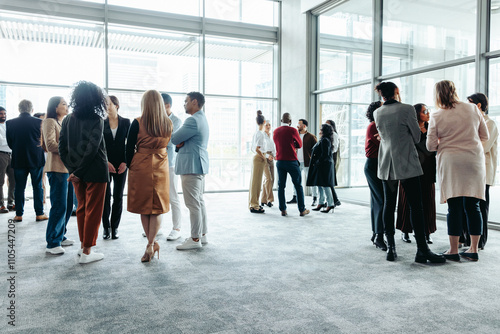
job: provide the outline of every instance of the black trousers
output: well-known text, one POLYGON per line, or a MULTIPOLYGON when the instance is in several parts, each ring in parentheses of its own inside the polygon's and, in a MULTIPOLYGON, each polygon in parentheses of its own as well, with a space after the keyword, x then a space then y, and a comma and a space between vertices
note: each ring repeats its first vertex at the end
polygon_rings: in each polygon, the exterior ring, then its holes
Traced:
MULTIPOLYGON (((482 219, 482 233, 479 242, 478 247, 482 249, 484 248, 487 242, 488 234, 488 226, 489 204, 489 191, 490 185, 486 185, 485 192, 485 201, 479 199, 479 203, 482 219)), ((463 243, 470 247, 471 242, 467 224, 463 224, 463 232, 460 238, 460 243, 463 243)), ((463 215, 463 221, 467 221, 467 216, 464 210, 463 215)))
POLYGON ((371 203, 371 216, 372 232, 378 234, 384 233, 383 215, 384 201, 384 191, 382 182, 377 176, 378 162, 378 158, 368 158, 365 164, 364 171, 368 184, 370 190, 371 198, 370 205, 371 203))
POLYGON ((126 182, 127 170, 123 174, 114 173, 110 173, 110 177, 111 181, 109 182, 106 188, 105 200, 102 219, 104 229, 109 229, 110 227, 114 229, 118 228, 121 218, 123 207, 123 199, 124 187, 126 182), (111 205, 111 183, 113 183, 113 187, 112 191, 113 201, 112 208, 111 205))
MULTIPOLYGON (((424 219, 420 181, 420 177, 415 177, 399 181, 400 182, 406 194, 410 210, 410 219, 419 249, 428 247, 425 240, 424 219)), ((395 226, 394 219, 398 189, 398 180, 383 180, 384 198, 384 207, 383 212, 384 230, 389 243, 394 241, 395 226)))

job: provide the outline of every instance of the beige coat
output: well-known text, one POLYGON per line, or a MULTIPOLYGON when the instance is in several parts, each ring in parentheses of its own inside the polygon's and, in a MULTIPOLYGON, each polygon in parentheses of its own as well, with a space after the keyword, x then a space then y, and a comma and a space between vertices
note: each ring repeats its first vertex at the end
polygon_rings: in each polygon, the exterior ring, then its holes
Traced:
POLYGON ((496 125, 494 121, 490 119, 487 115, 483 115, 489 132, 489 140, 482 142, 485 155, 486 163, 486 184, 491 186, 495 184, 495 178, 497 166, 497 150, 498 130, 496 125))
POLYGON ((42 147, 47 153, 47 157, 44 172, 49 172, 68 173, 68 171, 64 165, 59 155, 59 150, 58 150, 61 125, 56 119, 51 118, 43 119, 42 126, 42 147))
POLYGON ((432 114, 430 119, 426 144, 429 151, 437 151, 437 163, 438 181, 440 185, 441 197, 440 202, 444 203, 450 198, 465 196, 485 200, 486 171, 483 147, 481 142, 489 139, 488 130, 483 116, 474 104, 459 102, 453 109, 440 109, 432 114))

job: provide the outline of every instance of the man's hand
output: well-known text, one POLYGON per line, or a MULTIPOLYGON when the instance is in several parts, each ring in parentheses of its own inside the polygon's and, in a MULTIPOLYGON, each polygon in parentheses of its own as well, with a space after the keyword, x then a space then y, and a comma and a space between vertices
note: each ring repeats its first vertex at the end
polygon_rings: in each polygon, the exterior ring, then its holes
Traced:
POLYGON ((108 161, 108 169, 110 173, 116 173, 116 170, 114 166, 108 161))
POLYGON ((119 165, 118 172, 118 174, 121 174, 125 172, 127 168, 126 164, 127 163, 123 162, 119 165))

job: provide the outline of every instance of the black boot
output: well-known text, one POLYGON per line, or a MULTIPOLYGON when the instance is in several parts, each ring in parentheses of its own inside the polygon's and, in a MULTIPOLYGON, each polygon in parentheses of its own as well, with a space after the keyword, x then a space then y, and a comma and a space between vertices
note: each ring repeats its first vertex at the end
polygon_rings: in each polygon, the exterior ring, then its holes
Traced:
POLYGON ((112 239, 118 239, 119 237, 118 232, 118 228, 112 228, 112 239))
POLYGON ((387 245, 384 240, 384 236, 381 232, 381 234, 377 234, 375 239, 374 242, 373 242, 376 247, 376 248, 380 248, 383 251, 387 251, 387 245))
POLYGON ((108 228, 104 228, 103 237, 103 239, 108 240, 106 239, 110 239, 110 229, 108 228))
POLYGON ((317 197, 315 196, 313 196, 313 201, 311 205, 314 206, 317 204, 317 197))
POLYGON ((286 203, 288 204, 292 204, 297 203, 297 199, 295 195, 294 195, 292 199, 291 200, 286 203))
POLYGON ((446 262, 446 258, 442 255, 439 255, 431 251, 428 246, 426 240, 425 235, 421 235, 419 236, 415 236, 417 243, 417 248, 418 246, 417 252, 415 258, 415 262, 420 263, 427 263, 427 261, 431 262, 432 263, 442 263, 446 262))
POLYGON ((396 257, 397 259, 396 246, 395 248, 394 234, 390 235, 386 235, 388 247, 387 245, 387 255, 386 260, 389 261, 395 261, 396 257))
POLYGON ((371 242, 373 243, 376 237, 376 233, 373 233, 371 238, 371 242))

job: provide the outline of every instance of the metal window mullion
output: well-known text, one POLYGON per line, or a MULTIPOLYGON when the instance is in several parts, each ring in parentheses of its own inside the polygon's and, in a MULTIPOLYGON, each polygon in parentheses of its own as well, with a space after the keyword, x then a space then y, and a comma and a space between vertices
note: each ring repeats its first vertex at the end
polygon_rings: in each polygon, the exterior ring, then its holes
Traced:
POLYGON ((317 135, 317 133, 321 119, 318 109, 317 98, 314 93, 317 89, 319 85, 318 79, 319 65, 320 45, 319 40, 320 36, 319 31, 319 21, 318 17, 309 12, 307 14, 307 36, 310 36, 307 42, 307 62, 309 65, 307 69, 308 73, 307 77, 308 81, 307 85, 308 89, 308 93, 306 96, 306 105, 308 108, 306 116, 310 123, 311 124, 310 129, 312 133, 317 135))
POLYGON ((104 17, 104 38, 105 60, 105 89, 109 94, 109 40, 108 19, 108 0, 105 0, 104 17))
POLYGON ((477 0, 477 11, 476 48, 476 53, 475 57, 476 67, 475 88, 477 92, 482 92, 488 96, 488 64, 489 60, 483 55, 489 51, 490 31, 491 0, 477 0))
MULTIPOLYGON (((373 16, 373 34, 372 38, 373 42, 372 49, 372 73, 371 84, 373 89, 380 81, 379 78, 382 74, 383 50, 383 0, 373 0, 372 6, 373 16)), ((379 99, 378 94, 373 90, 372 96, 372 100, 375 101, 379 99)))

